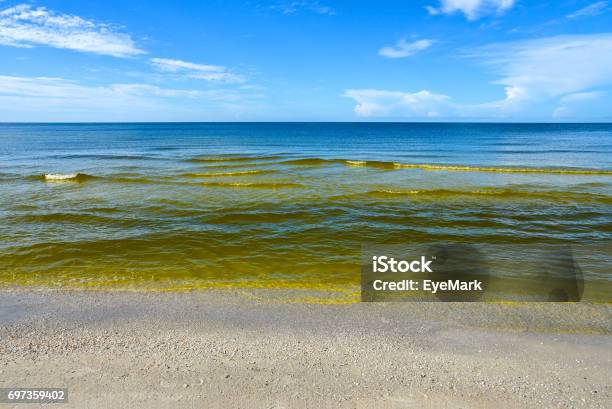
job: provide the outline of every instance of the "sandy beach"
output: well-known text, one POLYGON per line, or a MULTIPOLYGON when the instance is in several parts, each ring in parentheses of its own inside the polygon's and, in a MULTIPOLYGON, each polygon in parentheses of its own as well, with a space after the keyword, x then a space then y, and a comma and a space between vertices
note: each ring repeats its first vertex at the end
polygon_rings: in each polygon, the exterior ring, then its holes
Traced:
POLYGON ((370 303, 338 305, 287 303, 285 293, 268 291, 164 293, 122 292, 73 292, 19 289, 0 292, 0 387, 64 387, 69 389, 69 403, 52 407, 91 408, 194 408, 198 407, 269 408, 299 407, 396 408, 607 408, 612 403, 612 309, 609 305, 544 303, 538 304, 370 303))

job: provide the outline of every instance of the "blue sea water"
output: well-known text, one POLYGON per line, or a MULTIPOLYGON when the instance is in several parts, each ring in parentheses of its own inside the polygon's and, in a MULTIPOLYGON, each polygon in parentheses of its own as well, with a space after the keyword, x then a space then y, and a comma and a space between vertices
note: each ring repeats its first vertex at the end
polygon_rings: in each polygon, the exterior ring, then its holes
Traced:
MULTIPOLYGON (((125 284, 152 281, 194 286, 203 284, 282 286, 355 285, 359 276, 361 245, 434 241, 534 245, 553 243, 607 245, 612 237, 612 124, 463 124, 373 123, 133 123, 125 124, 0 124, 0 282, 63 285, 68 283, 125 284)), ((597 279, 609 280, 610 254, 600 253, 597 279)))
POLYGON ((61 159, 69 160, 68 154, 146 155, 155 158, 169 158, 188 157, 194 154, 251 154, 258 155, 281 154, 297 157, 345 158, 359 160, 401 161, 412 163, 429 163, 473 165, 553 167, 581 167, 603 169, 612 169, 612 124, 520 124, 342 123, 144 123, 136 124, 0 124, 0 158, 11 163, 39 159, 53 160, 53 155, 65 156, 61 159))

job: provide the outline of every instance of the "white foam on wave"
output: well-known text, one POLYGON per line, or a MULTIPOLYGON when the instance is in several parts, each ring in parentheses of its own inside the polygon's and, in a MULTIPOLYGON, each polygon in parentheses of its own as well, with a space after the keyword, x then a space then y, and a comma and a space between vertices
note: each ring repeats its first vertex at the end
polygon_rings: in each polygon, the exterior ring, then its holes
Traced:
POLYGON ((346 164, 349 166, 359 167, 363 167, 367 166, 367 161, 355 160, 346 160, 346 164))
POLYGON ((77 173, 71 173, 69 174, 44 174, 44 176, 45 180, 58 181, 69 180, 78 178, 79 174, 77 173))

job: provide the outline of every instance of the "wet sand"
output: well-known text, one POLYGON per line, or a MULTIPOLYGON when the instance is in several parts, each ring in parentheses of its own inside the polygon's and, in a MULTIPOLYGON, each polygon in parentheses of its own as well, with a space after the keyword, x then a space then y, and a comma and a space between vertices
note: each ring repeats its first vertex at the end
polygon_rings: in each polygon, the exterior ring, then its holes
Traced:
POLYGON ((269 291, 164 293, 51 291, 18 289, 0 291, 0 387, 67 387, 70 401, 55 408, 218 408, 312 408, 528 408, 604 408, 612 406, 612 307, 608 305, 535 303, 529 304, 383 303, 335 305, 288 303, 291 294, 269 291))

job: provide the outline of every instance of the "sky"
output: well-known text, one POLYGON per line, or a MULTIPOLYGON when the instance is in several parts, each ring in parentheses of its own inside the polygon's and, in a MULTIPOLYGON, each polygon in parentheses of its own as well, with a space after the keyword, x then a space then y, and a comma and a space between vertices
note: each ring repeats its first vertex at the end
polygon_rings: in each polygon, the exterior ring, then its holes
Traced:
POLYGON ((0 0, 0 122, 240 121, 454 121, 545 122, 612 122, 612 1, 581 0, 534 1, 522 0, 440 0, 408 1, 256 0, 216 1, 106 0, 102 2, 64 1, 22 1, 0 0))

